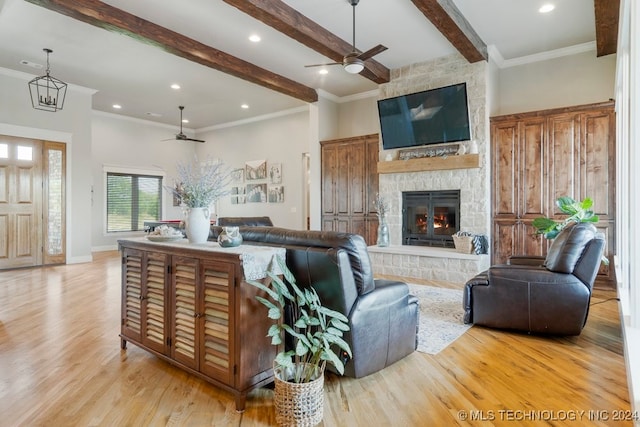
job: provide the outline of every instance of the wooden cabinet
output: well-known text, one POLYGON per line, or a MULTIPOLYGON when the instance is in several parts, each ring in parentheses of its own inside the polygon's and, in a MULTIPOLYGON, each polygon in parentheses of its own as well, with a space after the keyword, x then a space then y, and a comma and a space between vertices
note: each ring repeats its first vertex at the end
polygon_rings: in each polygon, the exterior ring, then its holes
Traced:
MULTIPOLYGON (((259 291, 245 282, 240 254, 217 250, 214 243, 206 250, 186 244, 180 245, 165 245, 133 239, 118 242, 122 253, 122 314, 121 341, 123 350, 128 341, 148 350, 159 357, 233 393, 236 397, 236 408, 242 411, 248 391, 272 381, 272 364, 277 351, 266 336, 270 323, 265 309, 255 298, 259 291)), ((263 247, 259 249, 272 252, 273 248, 263 247)))
MULTIPOLYGON (((601 217, 597 227, 605 234, 607 241, 606 255, 612 260, 615 245, 615 121, 613 102, 495 117, 491 119, 492 181, 492 264, 504 263, 509 256, 519 254, 545 256, 550 242, 535 233, 531 223, 536 217, 547 216, 560 220, 563 216, 554 203, 559 196, 570 196, 579 201, 587 197, 593 198, 595 211, 601 217)), ((612 268, 602 265, 597 281, 598 286, 614 287, 612 268)))
POLYGON ((373 205, 373 201, 378 191, 378 176, 376 168, 379 150, 379 138, 378 134, 325 141, 321 142, 322 217, 322 230, 357 233, 363 236, 368 245, 376 244, 377 232, 378 219, 373 205))

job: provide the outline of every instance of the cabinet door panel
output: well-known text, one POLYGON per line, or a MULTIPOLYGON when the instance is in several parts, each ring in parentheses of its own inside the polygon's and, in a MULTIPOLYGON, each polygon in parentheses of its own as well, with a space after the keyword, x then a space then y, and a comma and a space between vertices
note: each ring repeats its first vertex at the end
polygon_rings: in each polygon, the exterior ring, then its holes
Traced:
POLYGON ((532 221, 524 221, 519 223, 517 232, 519 243, 518 241, 517 254, 535 256, 546 256, 549 243, 543 236, 535 233, 535 229, 532 225, 532 221))
POLYGON ((580 200, 586 197, 593 198, 595 213, 605 218, 613 217, 614 189, 610 179, 615 173, 615 131, 613 127, 614 119, 612 113, 608 112, 600 112, 602 113, 584 114, 582 121, 583 130, 581 139, 580 178, 580 200))
POLYGON ((166 321, 166 297, 165 293, 167 276, 168 256, 160 253, 147 252, 145 258, 144 284, 143 289, 142 306, 143 310, 142 335, 142 343, 152 349, 162 353, 166 352, 166 345, 168 333, 165 329, 166 321))
POLYGON ((566 196, 577 198, 576 178, 577 172, 579 166, 576 161, 579 157, 578 130, 576 127, 575 115, 570 114, 556 115, 549 118, 549 132, 550 136, 549 147, 551 159, 548 176, 549 184, 549 216, 563 216, 562 212, 556 207, 555 202, 559 197, 566 196))
POLYGON ((335 147, 325 147, 322 148, 321 155, 321 173, 322 189, 321 187, 322 207, 322 213, 335 215, 337 209, 335 204, 336 194, 336 184, 337 164, 336 151, 335 147))
POLYGON ((351 196, 350 185, 350 154, 349 146, 341 145, 337 147, 336 154, 337 158, 336 165, 337 163, 336 176, 336 186, 335 191, 337 214, 349 214, 349 200, 351 196))
POLYGON ((349 172, 350 202, 349 213, 352 214, 360 215, 364 214, 367 209, 365 199, 365 180, 366 176, 365 151, 365 142, 349 145, 349 172))
POLYGON ((537 217, 545 215, 546 210, 544 182, 546 166, 544 145, 545 141, 544 134, 544 118, 536 118, 522 122, 522 137, 520 155, 520 187, 522 192, 519 218, 537 217))
POLYGON ((518 127, 517 122, 513 122, 501 123, 492 127, 493 154, 493 213, 495 217, 505 216, 516 217, 518 213, 517 205, 518 201, 518 194, 516 191, 518 183, 518 162, 517 158, 518 150, 517 146, 518 142, 518 127))
POLYGON ((139 250, 123 248, 122 273, 122 334, 129 338, 140 341, 141 337, 142 304, 141 304, 143 273, 143 252, 139 250))
POLYGON ((200 330, 200 341, 202 346, 200 356, 200 370, 207 375, 227 383, 231 383, 233 370, 232 350, 233 346, 233 334, 230 332, 235 330, 234 320, 232 315, 233 309, 233 290, 235 282, 234 264, 207 260, 202 262, 201 269, 203 299, 200 311, 202 315, 202 324, 200 330))
POLYGON ((198 273, 198 259, 175 256, 172 259, 172 294, 173 298, 172 309, 173 328, 172 333, 172 358, 194 369, 198 369, 198 362, 197 353, 198 345, 196 331, 196 319, 198 315, 197 306, 197 297, 198 287, 197 283, 198 273))
POLYGON ((504 264, 510 256, 518 254, 517 245, 517 225, 516 221, 500 220, 502 221, 494 221, 493 230, 493 239, 492 264, 504 264))

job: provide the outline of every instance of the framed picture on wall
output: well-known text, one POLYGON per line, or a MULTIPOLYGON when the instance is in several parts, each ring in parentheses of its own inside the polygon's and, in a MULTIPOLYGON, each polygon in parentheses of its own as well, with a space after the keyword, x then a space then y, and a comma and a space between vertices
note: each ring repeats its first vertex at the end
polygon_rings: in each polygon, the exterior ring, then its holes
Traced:
POLYGON ((231 183, 234 184, 243 184, 245 180, 245 169, 243 168, 237 168, 239 169, 234 169, 231 173, 231 183))
POLYGON ((269 165, 269 183, 272 184, 281 184, 282 182, 282 163, 274 163, 269 165))
POLYGON ((247 202, 252 203, 265 203, 267 200, 267 183, 262 183, 258 184, 246 184, 246 198, 247 202))
POLYGON ((271 203, 283 203, 284 201, 284 187, 282 186, 269 186, 268 195, 268 202, 271 203))
POLYGON ((255 160, 253 161, 249 161, 245 163, 245 180, 261 180, 267 178, 267 164, 266 160, 255 160))

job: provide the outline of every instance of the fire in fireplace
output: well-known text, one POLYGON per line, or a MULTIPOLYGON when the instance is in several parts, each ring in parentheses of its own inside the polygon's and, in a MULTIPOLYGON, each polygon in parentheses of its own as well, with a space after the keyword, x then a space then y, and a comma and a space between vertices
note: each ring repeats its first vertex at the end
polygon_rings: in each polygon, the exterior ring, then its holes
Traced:
POLYGON ((438 246, 449 247, 454 247, 452 235, 459 231, 460 217, 460 190, 446 190, 444 191, 421 191, 403 192, 403 212, 402 241, 404 245, 438 246))

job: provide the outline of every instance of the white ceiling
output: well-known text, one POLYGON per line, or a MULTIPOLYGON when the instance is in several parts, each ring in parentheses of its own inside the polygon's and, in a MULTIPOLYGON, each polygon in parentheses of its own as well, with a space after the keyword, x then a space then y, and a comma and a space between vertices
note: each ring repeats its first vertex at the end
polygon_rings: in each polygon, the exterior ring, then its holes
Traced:
MULTIPOLYGON (((21 0, 0 0, 0 67, 36 75, 45 72, 20 64, 21 59, 45 65, 44 48, 51 48, 51 75, 68 83, 97 90, 93 100, 93 109, 174 125, 178 124, 178 105, 184 105, 189 128, 197 129, 304 106, 303 102, 178 57, 125 36, 101 29, 21 0), (183 86, 178 92, 169 88, 173 82, 183 86), (124 107, 118 111, 112 108, 115 102, 124 107), (158 113, 161 117, 148 116, 147 112, 158 113), (240 109, 242 103, 249 104, 249 109, 240 109)), ((332 61, 219 0, 104 0, 104 2, 305 85, 342 98, 374 90, 378 85, 363 77, 348 74, 339 66, 330 66, 328 75, 320 76, 317 68, 304 68, 305 64, 323 63, 332 61), (253 33, 260 34, 262 41, 256 44, 247 39, 253 33)), ((493 45, 504 59, 509 60, 595 41, 594 0, 453 0, 467 20, 487 45, 493 45), (556 10, 544 16, 536 11, 542 3, 555 2, 556 10)), ((409 0, 361 0, 356 9, 356 45, 362 52, 380 43, 389 49, 373 58, 390 69, 455 53, 455 49, 409 0)), ((283 0, 289 5, 349 43, 352 37, 351 6, 347 0, 283 0)), ((25 98, 29 92, 25 84, 25 98)))

